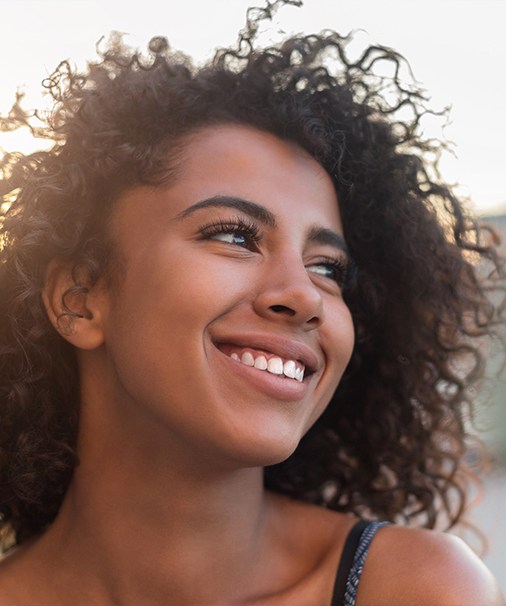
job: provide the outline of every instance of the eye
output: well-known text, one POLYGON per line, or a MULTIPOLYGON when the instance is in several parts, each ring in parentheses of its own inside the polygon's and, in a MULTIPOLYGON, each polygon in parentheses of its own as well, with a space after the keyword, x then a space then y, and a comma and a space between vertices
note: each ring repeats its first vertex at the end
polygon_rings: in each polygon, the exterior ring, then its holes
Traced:
POLYGON ((257 245, 260 240, 259 227, 254 223, 250 223, 241 218, 237 218, 229 221, 219 221, 202 226, 199 229, 202 239, 220 241, 233 246, 237 246, 251 250, 257 249, 257 245))
POLYGON ((331 280, 337 283, 340 288, 344 288, 350 285, 353 279, 354 274, 353 265, 350 260, 341 258, 323 258, 307 266, 307 271, 331 280))

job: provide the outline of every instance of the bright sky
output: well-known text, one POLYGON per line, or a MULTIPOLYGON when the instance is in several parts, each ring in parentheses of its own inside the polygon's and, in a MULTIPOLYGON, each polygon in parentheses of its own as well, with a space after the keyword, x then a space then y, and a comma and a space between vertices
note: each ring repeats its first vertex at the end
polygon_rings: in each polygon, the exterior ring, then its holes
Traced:
MULTIPOLYGON (((445 130, 446 137, 456 143, 457 159, 447 158, 441 167, 447 180, 460 182, 460 193, 471 197, 477 209, 483 213, 506 208, 506 185, 504 175, 506 164, 506 37, 506 0, 305 0, 303 8, 289 7, 282 8, 275 20, 274 31, 283 30, 286 34, 302 32, 311 33, 329 27, 343 34, 353 29, 363 29, 366 33, 359 35, 363 45, 376 42, 395 48, 409 60, 417 79, 431 95, 436 108, 452 105, 452 124, 445 130)), ((127 39, 132 46, 143 46, 152 35, 166 35, 172 46, 200 60, 209 56, 214 48, 235 43, 237 31, 243 26, 246 8, 252 4, 262 4, 262 0, 144 0, 133 2, 129 0, 0 0, 0 114, 7 114, 18 87, 27 92, 27 106, 41 106, 39 82, 49 74, 61 59, 69 58, 79 66, 84 66, 86 59, 95 59, 95 44, 100 37, 114 30, 130 34, 127 39)), ((6 149, 28 151, 26 139, 16 134, 0 134, 0 146, 6 149)))

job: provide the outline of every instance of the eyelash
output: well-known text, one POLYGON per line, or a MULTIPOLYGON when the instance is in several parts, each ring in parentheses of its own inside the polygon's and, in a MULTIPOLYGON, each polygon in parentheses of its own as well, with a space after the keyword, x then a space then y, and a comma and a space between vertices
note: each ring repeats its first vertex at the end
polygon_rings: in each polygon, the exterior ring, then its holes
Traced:
MULTIPOLYGON (((256 223, 247 221, 240 217, 229 220, 218 220, 212 223, 200 226, 199 231, 201 235, 202 239, 211 239, 215 236, 222 234, 231 234, 243 236, 245 241, 243 244, 233 243, 227 243, 229 244, 252 250, 256 249, 261 239, 260 229, 256 223)), ((332 270, 334 275, 330 278, 337 283, 340 288, 345 288, 351 285, 354 280, 355 270, 353 262, 349 259, 326 257, 322 257, 318 262, 312 263, 308 267, 326 266, 332 270)), ((325 277, 330 277, 317 272, 312 272, 318 275, 325 277)))
MULTIPOLYGON (((313 267, 324 266, 331 269, 334 275, 330 279, 334 280, 340 288, 345 288, 351 285, 354 277, 354 266, 351 260, 340 258, 325 257, 312 264, 308 267, 313 267)), ((324 277, 329 277, 315 271, 316 275, 321 275, 324 277)))
POLYGON ((199 231, 203 239, 210 239, 221 234, 234 234, 243 236, 245 240, 245 245, 239 244, 231 243, 248 249, 252 249, 256 248, 261 239, 260 231, 258 227, 255 223, 246 221, 242 218, 236 218, 232 220, 220 220, 200 227, 199 231))

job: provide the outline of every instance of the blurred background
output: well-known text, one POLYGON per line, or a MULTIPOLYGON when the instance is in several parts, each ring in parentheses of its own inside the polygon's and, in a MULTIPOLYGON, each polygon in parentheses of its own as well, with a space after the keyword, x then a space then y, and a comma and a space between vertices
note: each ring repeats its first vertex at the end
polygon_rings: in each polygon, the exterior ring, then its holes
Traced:
MULTIPOLYGON (((506 0, 325 0, 305 0, 303 7, 284 6, 261 34, 261 41, 267 43, 298 32, 314 33, 329 28, 344 34, 357 29, 357 49, 376 42, 392 47, 409 59, 415 77, 432 98, 431 107, 438 109, 452 105, 450 122, 443 129, 444 121, 425 127, 427 136, 443 137, 455 143, 454 154, 442 159, 441 166, 443 178, 457 184, 457 190, 483 218, 506 236, 506 37, 503 32, 506 21, 506 0)), ((25 93, 25 108, 46 108, 40 85, 62 59, 69 59, 79 67, 96 58, 95 44, 113 30, 125 33, 125 40, 131 45, 143 48, 153 35, 166 35, 172 47, 191 55, 197 63, 208 58, 216 47, 232 45, 245 21, 246 8, 252 5, 262 5, 262 0, 177 0, 130 2, 125 0, 0 0, 0 115, 7 116, 18 91, 25 93)), ((484 560, 493 571, 506 594, 506 517, 503 512, 506 501, 506 379, 487 384, 486 394, 480 396, 480 410, 477 425, 493 456, 493 470, 484 480, 484 493, 469 517, 488 537, 489 548, 484 560)), ((43 145, 21 130, 11 133, 0 133, 0 150, 29 152, 43 145)))

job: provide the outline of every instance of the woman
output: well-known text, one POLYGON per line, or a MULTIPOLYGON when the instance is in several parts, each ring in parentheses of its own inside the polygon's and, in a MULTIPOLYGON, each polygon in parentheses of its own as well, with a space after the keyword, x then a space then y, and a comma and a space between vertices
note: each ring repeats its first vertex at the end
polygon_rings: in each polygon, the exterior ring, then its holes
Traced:
POLYGON ((81 75, 62 63, 46 85, 57 103, 45 133, 56 142, 50 152, 4 158, 2 219, 0 508, 5 543, 12 543, 0 567, 0 606, 179 605, 260 605, 505 604, 492 576, 464 544, 449 535, 401 524, 434 528, 440 518, 451 526, 461 518, 464 505, 464 414, 482 366, 478 345, 491 336, 499 319, 489 297, 502 274, 493 235, 476 225, 447 186, 434 177, 428 157, 438 148, 420 137, 417 125, 424 111, 420 93, 372 76, 372 65, 380 60, 398 67, 403 59, 389 49, 371 48, 354 64, 345 57, 346 40, 333 33, 289 40, 279 48, 253 50, 256 22, 251 20, 237 50, 220 50, 210 64, 196 70, 161 39, 152 39, 147 60, 113 40, 100 62, 81 75), (397 121, 395 109, 410 107, 413 121, 397 121), (357 519, 399 522, 390 524, 357 525, 357 519))

